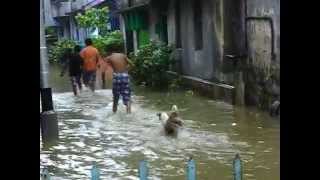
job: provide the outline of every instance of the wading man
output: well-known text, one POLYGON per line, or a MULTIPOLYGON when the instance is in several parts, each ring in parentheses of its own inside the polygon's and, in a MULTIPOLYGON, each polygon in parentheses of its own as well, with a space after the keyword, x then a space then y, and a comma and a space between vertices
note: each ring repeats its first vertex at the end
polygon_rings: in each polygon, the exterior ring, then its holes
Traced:
POLYGON ((71 82, 74 95, 76 96, 79 94, 78 90, 79 88, 79 92, 82 88, 81 80, 82 70, 83 60, 80 56, 79 54, 81 49, 80 46, 76 45, 74 48, 74 52, 71 53, 71 49, 68 49, 68 58, 64 68, 60 75, 61 76, 63 76, 66 69, 68 68, 69 70, 69 74, 71 82))
POLYGON ((90 39, 86 39, 85 41, 86 47, 80 52, 80 56, 82 57, 84 61, 83 66, 83 81, 86 87, 89 87, 94 93, 95 88, 96 74, 97 66, 99 59, 99 54, 98 50, 94 47, 93 48, 92 40, 90 39))
POLYGON ((118 106, 118 102, 121 95, 123 103, 126 107, 127 111, 127 113, 131 113, 131 95, 130 80, 128 72, 129 68, 130 64, 131 65, 130 61, 127 57, 127 56, 121 53, 112 53, 112 50, 107 50, 109 51, 108 55, 104 60, 112 66, 114 72, 113 75, 113 81, 112 86, 113 86, 112 90, 113 94, 113 112, 116 113, 117 111, 118 106))

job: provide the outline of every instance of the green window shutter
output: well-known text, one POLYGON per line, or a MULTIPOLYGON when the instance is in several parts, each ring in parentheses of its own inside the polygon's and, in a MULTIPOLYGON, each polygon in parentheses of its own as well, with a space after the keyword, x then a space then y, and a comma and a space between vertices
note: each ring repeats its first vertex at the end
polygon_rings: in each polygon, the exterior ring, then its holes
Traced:
POLYGON ((128 30, 136 30, 147 29, 148 27, 148 20, 144 12, 142 11, 135 10, 128 12, 125 17, 126 24, 128 28, 128 30))

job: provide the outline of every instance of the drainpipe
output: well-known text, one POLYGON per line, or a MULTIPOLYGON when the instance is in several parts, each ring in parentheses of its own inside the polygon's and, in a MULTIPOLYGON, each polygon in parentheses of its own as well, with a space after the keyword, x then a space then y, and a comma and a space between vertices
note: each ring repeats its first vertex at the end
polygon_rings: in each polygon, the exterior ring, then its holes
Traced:
POLYGON ((42 138, 44 143, 54 140, 58 139, 58 125, 57 116, 53 109, 52 92, 51 87, 50 89, 48 79, 49 71, 49 67, 46 44, 44 28, 44 12, 43 1, 45 0, 40 0, 40 87, 41 103, 42 111, 40 115, 40 120, 41 132, 42 138))

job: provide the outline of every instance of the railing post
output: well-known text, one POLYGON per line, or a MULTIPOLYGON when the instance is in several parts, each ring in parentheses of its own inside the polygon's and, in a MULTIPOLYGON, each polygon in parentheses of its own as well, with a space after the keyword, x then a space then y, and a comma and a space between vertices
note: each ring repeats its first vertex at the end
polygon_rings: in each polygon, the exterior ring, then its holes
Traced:
POLYGON ((239 154, 236 154, 235 158, 233 162, 233 168, 234 180, 242 180, 242 169, 241 160, 239 154))
POLYGON ((51 178, 47 168, 44 168, 41 173, 40 175, 41 179, 42 180, 50 180, 51 178))
POLYGON ((187 170, 187 180, 196 180, 196 169, 194 160, 192 158, 188 161, 187 170))
POLYGON ((97 167, 96 163, 94 163, 92 168, 91 171, 91 180, 100 180, 100 173, 98 168, 97 167))
POLYGON ((148 178, 148 171, 147 164, 145 160, 141 160, 143 161, 140 161, 139 166, 139 176, 140 180, 147 180, 148 178))

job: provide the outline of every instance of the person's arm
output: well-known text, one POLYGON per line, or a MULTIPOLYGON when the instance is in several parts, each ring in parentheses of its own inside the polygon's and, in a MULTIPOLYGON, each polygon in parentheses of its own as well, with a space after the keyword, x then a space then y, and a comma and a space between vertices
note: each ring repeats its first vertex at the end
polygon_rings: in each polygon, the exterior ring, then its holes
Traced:
POLYGON ((99 63, 100 55, 98 51, 97 50, 96 57, 96 63, 98 64, 99 63))
POLYGON ((79 55, 80 65, 80 69, 83 70, 83 66, 84 62, 83 58, 79 55))
POLYGON ((96 62, 98 69, 101 67, 101 61, 102 57, 97 49, 96 50, 96 58, 95 56, 96 62))
POLYGON ((84 49, 82 49, 79 54, 82 59, 84 59, 84 49))
POLYGON ((127 68, 128 70, 132 68, 134 65, 130 59, 126 56, 125 55, 125 59, 128 65, 127 64, 127 68))

